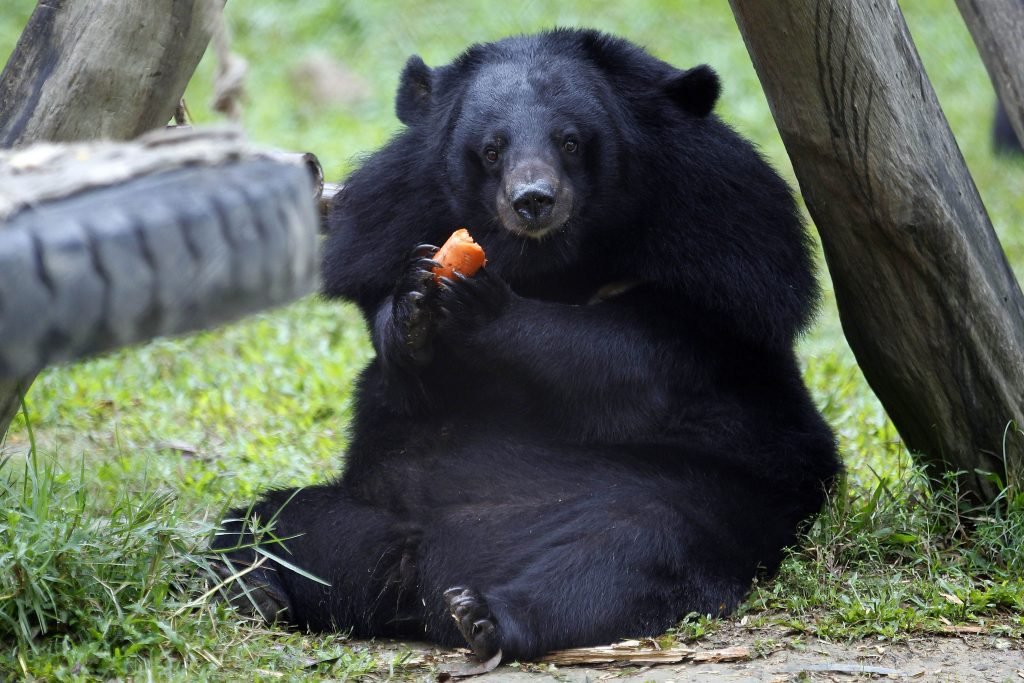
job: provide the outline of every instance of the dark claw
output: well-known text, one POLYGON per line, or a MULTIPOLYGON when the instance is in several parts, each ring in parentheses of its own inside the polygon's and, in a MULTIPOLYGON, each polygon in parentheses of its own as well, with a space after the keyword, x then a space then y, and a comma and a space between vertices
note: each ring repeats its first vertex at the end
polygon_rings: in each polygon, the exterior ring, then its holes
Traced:
POLYGON ((410 253, 410 259, 423 258, 431 258, 439 249, 439 247, 428 243, 424 243, 416 246, 410 253))
POLYGON ((435 268, 439 268, 441 264, 428 257, 419 257, 414 262, 418 269, 418 273, 426 278, 427 277, 433 278, 435 268))
POLYGON ((477 638, 488 635, 495 630, 495 625, 493 621, 489 619, 474 621, 472 631, 474 638, 477 638))

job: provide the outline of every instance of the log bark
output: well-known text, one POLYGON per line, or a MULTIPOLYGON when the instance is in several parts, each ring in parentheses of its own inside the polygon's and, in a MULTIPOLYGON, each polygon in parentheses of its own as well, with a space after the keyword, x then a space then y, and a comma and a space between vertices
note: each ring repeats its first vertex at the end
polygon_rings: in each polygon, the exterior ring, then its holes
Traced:
POLYGON ((188 166, 216 166, 243 159, 264 159, 302 167, 310 178, 310 197, 318 203, 323 201, 323 173, 321 164, 315 154, 288 152, 256 146, 248 141, 239 128, 210 126, 199 129, 179 127, 158 130, 127 143, 108 143, 104 142, 51 144, 41 143, 26 149, 0 153, 0 223, 25 209, 86 192, 92 189, 112 186, 145 176, 188 166))
POLYGON ((3 436, 10 423, 21 407, 21 398, 28 389, 31 379, 6 379, 0 378, 0 458, 3 458, 3 436))
POLYGON ((978 49, 1004 109, 1019 140, 1024 141, 1024 0, 957 0, 956 3, 978 49))
POLYGON ((1020 431, 1024 418, 1024 300, 920 61, 896 1, 820 0, 729 0, 821 238, 844 332, 866 377, 911 451, 929 465, 932 475, 961 470, 961 487, 982 500, 992 500, 999 488, 976 470, 1006 475, 1024 470, 1024 447, 1020 431))
POLYGON ((57 142, 96 139, 127 140, 170 121, 188 82, 209 41, 211 6, 218 12, 224 3, 213 0, 168 0, 160 2, 139 2, 135 0, 42 0, 33 13, 0 78, 0 147, 18 146, 41 140, 57 142))
MULTIPOLYGON (((223 0, 165 0, 158 2, 131 0, 40 0, 0 77, 0 147, 22 146, 38 141, 60 142, 99 139, 126 140, 169 122, 210 39, 212 18, 223 9, 223 0)), ((0 435, 4 434, 19 405, 19 392, 27 390, 33 378, 22 378, 16 381, 0 380, 0 435)))

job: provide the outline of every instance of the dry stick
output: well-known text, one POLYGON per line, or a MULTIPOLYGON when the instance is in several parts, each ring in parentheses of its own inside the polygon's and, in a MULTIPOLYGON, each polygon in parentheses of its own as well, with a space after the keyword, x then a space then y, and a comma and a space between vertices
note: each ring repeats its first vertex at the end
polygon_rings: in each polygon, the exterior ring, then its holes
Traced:
POLYGON ((959 484, 978 499, 993 500, 1000 488, 977 470, 1005 475, 1024 471, 1024 442, 1018 428, 1024 424, 1024 298, 1002 251, 976 189, 921 64, 896 0, 774 0, 729 0, 824 246, 844 332, 868 381, 911 451, 919 454, 935 479, 945 472, 963 472, 959 484))

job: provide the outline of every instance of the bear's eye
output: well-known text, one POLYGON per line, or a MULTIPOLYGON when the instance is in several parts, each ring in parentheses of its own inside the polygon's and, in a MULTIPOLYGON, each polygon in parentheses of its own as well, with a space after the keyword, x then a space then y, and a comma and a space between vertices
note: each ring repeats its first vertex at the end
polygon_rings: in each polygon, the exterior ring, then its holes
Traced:
POLYGON ((562 145, 565 152, 572 154, 577 152, 579 145, 576 139, 570 137, 565 140, 562 145))
POLYGON ((491 147, 487 147, 484 152, 484 157, 486 161, 492 164, 498 162, 499 154, 496 148, 491 147))

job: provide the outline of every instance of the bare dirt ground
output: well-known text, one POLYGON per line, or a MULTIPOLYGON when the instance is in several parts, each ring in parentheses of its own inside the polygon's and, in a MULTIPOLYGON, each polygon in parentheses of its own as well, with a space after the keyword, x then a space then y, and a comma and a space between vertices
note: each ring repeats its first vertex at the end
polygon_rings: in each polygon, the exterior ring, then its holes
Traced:
MULTIPOLYGON (((911 637, 897 643, 881 640, 866 640, 849 643, 832 643, 774 628, 752 630, 736 626, 722 628, 691 647, 699 652, 723 650, 735 653, 746 649, 749 653, 738 661, 624 666, 617 664, 558 666, 547 664, 505 664, 481 676, 454 680, 520 683, 551 681, 570 683, 625 682, 631 683, 701 681, 721 683, 772 683, 869 680, 1024 683, 1024 644, 1021 640, 983 633, 968 633, 911 637)), ((413 647, 412 655, 397 677, 420 681, 450 680, 443 672, 466 662, 464 656, 421 645, 413 647)), ((373 649, 388 650, 399 646, 376 643, 373 649)))

